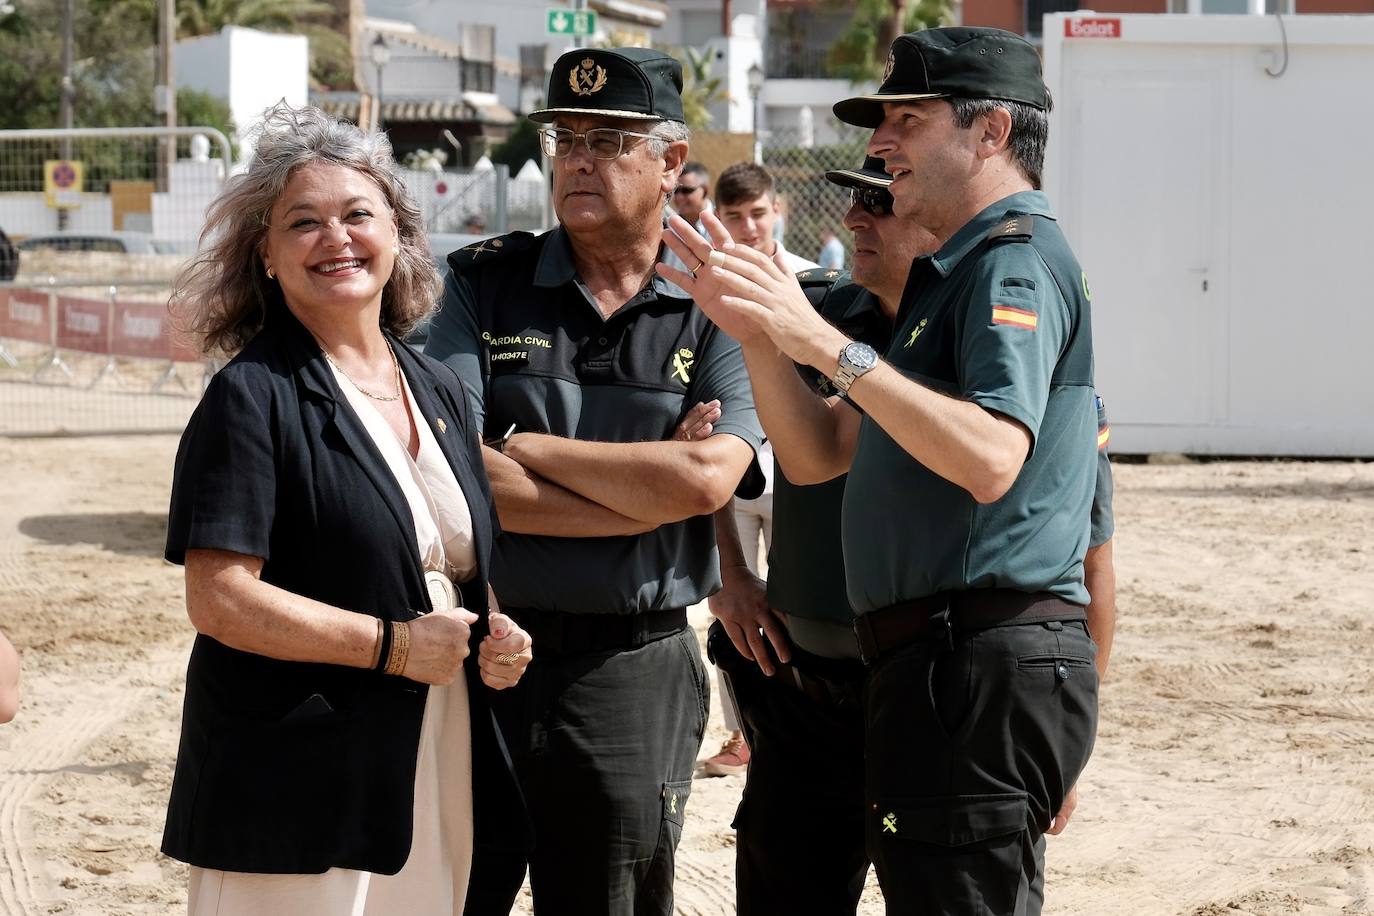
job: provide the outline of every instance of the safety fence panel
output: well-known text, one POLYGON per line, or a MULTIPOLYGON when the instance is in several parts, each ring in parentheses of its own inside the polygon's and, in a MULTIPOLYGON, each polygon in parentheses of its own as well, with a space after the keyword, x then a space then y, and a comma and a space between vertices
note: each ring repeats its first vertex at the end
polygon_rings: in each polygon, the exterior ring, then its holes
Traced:
POLYGON ((179 431, 192 413, 213 366, 173 327, 166 304, 166 287, 159 284, 128 284, 97 288, 70 285, 83 282, 0 286, 0 435, 16 436, 179 431))
POLYGON ((0 313, 0 352, 5 338, 15 341, 26 341, 34 343, 46 343, 51 341, 50 298, 46 293, 32 290, 16 289, 4 291, 6 306, 0 313))
POLYGON ((515 230, 538 230, 544 227, 545 180, 535 160, 529 160, 521 171, 513 177, 506 165, 486 165, 465 170, 401 170, 402 179, 419 208, 427 232, 493 235, 515 230))
POLYGON ((17 260, 0 265, 0 436, 179 430, 199 398, 205 374, 201 356, 171 331, 166 304, 176 277, 195 253, 208 206, 220 193, 233 166, 228 140, 211 128, 142 128, 0 131, 0 226, 17 250, 17 260))
POLYGON ((837 124, 834 129, 840 138, 834 143, 814 144, 810 132, 793 129, 772 128, 762 136, 762 164, 773 174, 782 208, 784 245, 793 253, 817 261, 826 230, 833 232, 845 247, 845 269, 851 267, 853 250, 852 234, 844 228, 844 217, 850 206, 850 192, 828 181, 824 176, 827 170, 861 167, 865 157, 865 148, 870 132, 837 124))

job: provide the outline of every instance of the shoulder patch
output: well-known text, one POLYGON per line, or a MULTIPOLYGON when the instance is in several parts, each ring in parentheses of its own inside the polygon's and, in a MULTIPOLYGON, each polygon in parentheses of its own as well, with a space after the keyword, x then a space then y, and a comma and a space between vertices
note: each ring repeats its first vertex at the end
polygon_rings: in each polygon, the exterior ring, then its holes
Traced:
POLYGON ((1005 219, 1000 222, 989 231, 986 237, 989 241, 1004 240, 1019 240, 1024 241, 1032 238, 1034 226, 1034 217, 1027 215, 1017 215, 1005 219))
POLYGON ((448 254, 448 261, 454 270, 461 270, 498 257, 528 248, 536 238, 534 234, 523 231, 518 231, 482 240, 448 254))

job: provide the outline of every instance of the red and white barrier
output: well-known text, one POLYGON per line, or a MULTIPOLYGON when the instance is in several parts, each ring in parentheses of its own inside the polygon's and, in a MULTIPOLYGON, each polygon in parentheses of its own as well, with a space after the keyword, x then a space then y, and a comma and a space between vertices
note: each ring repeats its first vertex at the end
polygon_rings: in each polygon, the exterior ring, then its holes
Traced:
POLYGON ((99 299, 59 294, 57 288, 0 287, 0 360, 13 367, 16 363, 4 346, 6 340, 49 345, 52 349, 48 361, 33 377, 37 382, 49 369, 59 369, 70 378, 72 372, 60 357, 63 351, 105 356, 107 362, 91 385, 110 377, 118 378, 115 359, 155 360, 166 363, 164 374, 150 389, 156 391, 173 378, 185 388, 175 369, 176 362, 201 362, 202 354, 172 328, 166 303, 120 300, 118 286, 111 286, 109 298, 99 299))
POLYGON ((53 343, 50 315, 51 299, 49 293, 28 289, 11 289, 4 309, 0 313, 0 338, 36 343, 53 343))
POLYGON ((109 301, 66 296, 57 296, 58 319, 55 344, 56 348, 92 354, 107 354, 109 347, 109 322, 111 305, 109 301))

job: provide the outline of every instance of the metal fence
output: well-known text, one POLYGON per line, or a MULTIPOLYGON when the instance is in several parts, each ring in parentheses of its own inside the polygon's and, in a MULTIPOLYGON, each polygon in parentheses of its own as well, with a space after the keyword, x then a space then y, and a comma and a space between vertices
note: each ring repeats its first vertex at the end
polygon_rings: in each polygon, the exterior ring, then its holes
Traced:
POLYGON ((0 132, 0 225, 18 249, 17 275, 0 286, 0 436, 180 430, 202 391, 205 369, 198 355, 173 333, 165 307, 173 278, 194 252, 208 206, 223 187, 230 160, 229 142, 213 128, 123 128, 0 132))
POLYGON ((849 266, 852 256, 852 236, 843 226, 843 218, 850 205, 850 192, 827 181, 823 174, 828 170, 859 167, 864 159, 864 151, 870 132, 855 128, 846 130, 842 124, 838 142, 823 144, 809 143, 801 130, 773 129, 762 137, 762 163, 773 175, 783 210, 783 242, 790 252, 816 261, 822 244, 822 234, 827 230, 833 231, 845 246, 845 265, 849 266))
MULTIPOLYGON (((0 285, 0 436, 180 430, 203 388, 206 366, 171 329, 165 305, 173 278, 194 251, 207 206, 222 189, 230 163, 228 141, 211 129, 135 129, 0 132, 0 227, 20 246, 17 277, 0 285)), ((796 254, 816 260, 827 228, 844 243, 848 262, 853 243, 843 225, 849 194, 824 179, 825 170, 860 165, 868 132, 841 133, 838 142, 817 145, 801 132, 776 128, 762 138, 762 163, 774 174, 783 208, 784 243, 796 254)), ((529 165, 513 178, 503 166, 457 172, 410 171, 403 174, 431 233, 469 232, 476 216, 485 234, 542 227, 547 193, 537 167, 529 165)))
POLYGON ((413 198, 420 207, 426 230, 431 233, 480 233, 497 234, 520 229, 537 230, 544 226, 545 180, 537 165, 527 163, 526 167, 513 177, 505 165, 450 171, 424 170, 402 170, 402 177, 413 198), (473 219, 480 221, 480 226, 472 226, 473 219))

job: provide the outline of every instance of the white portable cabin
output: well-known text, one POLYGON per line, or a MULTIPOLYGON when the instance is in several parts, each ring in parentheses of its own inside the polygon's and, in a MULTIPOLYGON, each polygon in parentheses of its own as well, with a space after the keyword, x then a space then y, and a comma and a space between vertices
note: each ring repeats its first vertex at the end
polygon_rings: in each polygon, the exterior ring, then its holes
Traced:
POLYGON ((1374 16, 1267 16, 1104 14, 1081 12, 1044 17, 1044 69, 1054 102, 1044 185, 1091 284, 1097 384, 1107 405, 1114 451, 1285 456, 1374 456, 1374 16))

